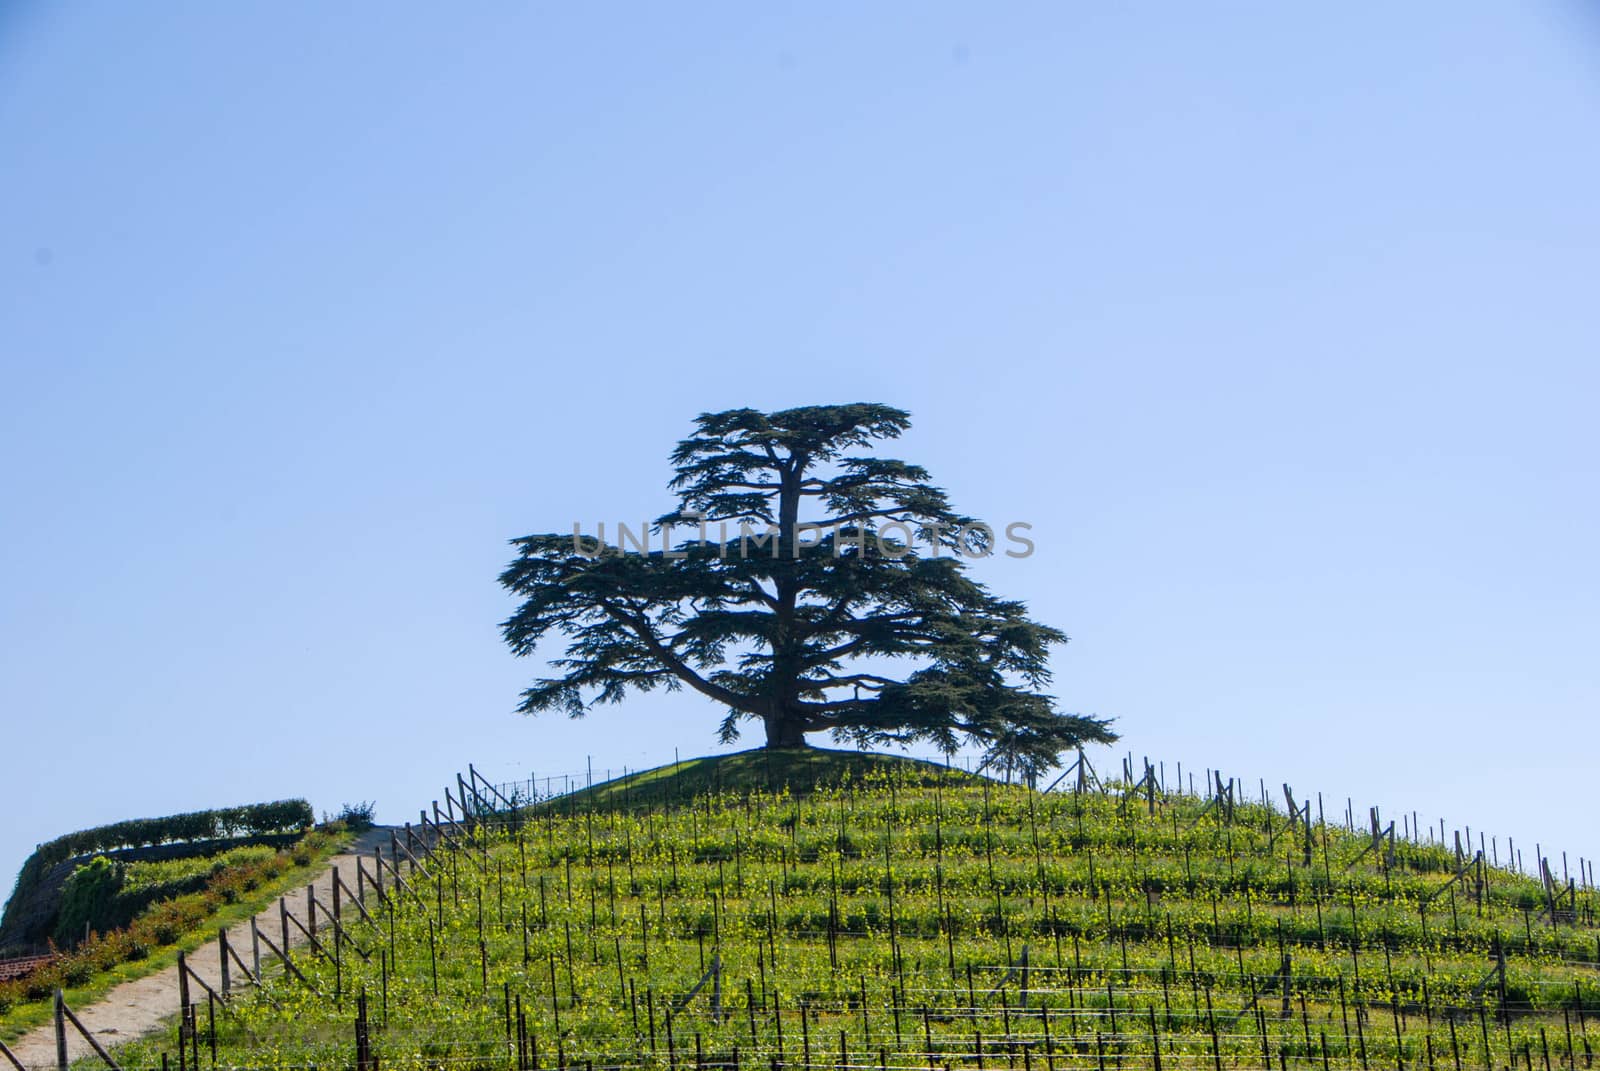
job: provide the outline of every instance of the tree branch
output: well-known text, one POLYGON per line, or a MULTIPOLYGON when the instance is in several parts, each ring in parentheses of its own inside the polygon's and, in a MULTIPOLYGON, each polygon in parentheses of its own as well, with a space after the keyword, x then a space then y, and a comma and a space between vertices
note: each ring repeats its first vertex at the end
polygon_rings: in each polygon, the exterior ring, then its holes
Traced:
POLYGON ((761 712, 749 700, 739 694, 705 679, 692 669, 673 651, 662 643, 646 620, 623 611, 603 600, 600 605, 611 616, 629 628, 672 673, 696 690, 713 699, 745 712, 755 714, 761 712))

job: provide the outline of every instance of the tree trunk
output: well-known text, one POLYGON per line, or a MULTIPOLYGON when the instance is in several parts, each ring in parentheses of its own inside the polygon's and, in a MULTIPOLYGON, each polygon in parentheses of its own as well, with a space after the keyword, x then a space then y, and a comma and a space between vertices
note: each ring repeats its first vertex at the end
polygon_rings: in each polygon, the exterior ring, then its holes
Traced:
POLYGON ((769 718, 764 719, 766 734, 766 747, 773 749, 799 749, 808 747, 802 723, 798 719, 769 718))

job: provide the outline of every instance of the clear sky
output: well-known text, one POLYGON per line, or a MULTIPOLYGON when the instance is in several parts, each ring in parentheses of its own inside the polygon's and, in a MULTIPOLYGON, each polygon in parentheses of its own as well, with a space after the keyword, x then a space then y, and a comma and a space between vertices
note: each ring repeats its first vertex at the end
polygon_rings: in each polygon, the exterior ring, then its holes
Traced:
POLYGON ((1033 558, 985 563, 980 576, 1074 638, 1055 661, 1063 708, 1114 716, 1133 752, 1324 794, 1409 811, 1594 857, 1600 663, 1596 408, 1600 378, 1600 21, 1576 4, 755 5, 27 4, 0 5, 0 539, 1 891, 36 841, 108 819, 303 794, 321 811, 373 798, 383 819, 412 819, 469 760, 493 778, 650 764, 713 749, 719 711, 695 696, 643 697, 580 722, 513 715, 518 690, 539 667, 510 657, 496 630, 513 605, 494 582, 517 534, 658 515, 668 507, 666 452, 700 410, 876 400, 910 409, 916 425, 895 452, 927 465, 966 513, 1035 524, 1033 558))

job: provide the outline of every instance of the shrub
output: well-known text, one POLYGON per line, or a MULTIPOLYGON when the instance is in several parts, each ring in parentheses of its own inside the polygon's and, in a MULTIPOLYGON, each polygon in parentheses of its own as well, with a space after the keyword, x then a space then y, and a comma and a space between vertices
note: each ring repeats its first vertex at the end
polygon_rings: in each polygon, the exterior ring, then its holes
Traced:
POLYGON ((67 985, 74 986, 83 985, 89 981, 95 970, 95 964, 86 957, 73 956, 68 958, 62 965, 62 976, 67 985))
POLYGON ((127 960, 141 957, 135 956, 135 944, 130 933, 123 928, 103 935, 96 935, 78 952, 91 958, 97 969, 107 969, 127 960))
POLYGON ((54 935, 57 942, 69 947, 78 943, 87 928, 105 929, 114 899, 124 886, 125 868, 103 856, 97 856, 91 861, 76 868, 63 887, 54 935))
POLYGON ((339 813, 335 816, 334 820, 343 823, 346 829, 358 833, 372 828, 375 823, 375 801, 363 801, 354 804, 345 803, 339 813))
POLYGON ((33 971, 21 980, 23 996, 28 1000, 41 1000, 51 997, 56 989, 61 986, 62 981, 60 968, 58 964, 53 963, 45 967, 33 971))

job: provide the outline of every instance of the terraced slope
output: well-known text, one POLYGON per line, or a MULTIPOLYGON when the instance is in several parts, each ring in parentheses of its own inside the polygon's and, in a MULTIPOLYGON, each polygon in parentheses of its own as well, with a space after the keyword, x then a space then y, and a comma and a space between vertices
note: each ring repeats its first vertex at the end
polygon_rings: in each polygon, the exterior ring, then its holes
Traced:
MULTIPOLYGON (((1551 1068, 1592 1064, 1591 1017, 1600 1011, 1600 944, 1589 887, 1577 887, 1551 910, 1551 888, 1443 846, 1374 837, 1317 822, 1313 807, 1285 810, 1222 796, 1164 795, 1154 783, 1045 794, 916 764, 807 757, 810 781, 737 755, 720 772, 712 762, 650 773, 455 830, 383 905, 365 923, 346 906, 347 940, 327 939, 328 957, 296 961, 306 982, 279 976, 217 1017, 219 1062, 239 1066, 349 1065, 357 1059, 357 994, 365 990, 367 1049, 385 1068, 735 1065, 799 1067, 1242 1068, 1551 1068)), ((124 1048, 124 1066, 157 1066, 170 1036, 124 1048)))

